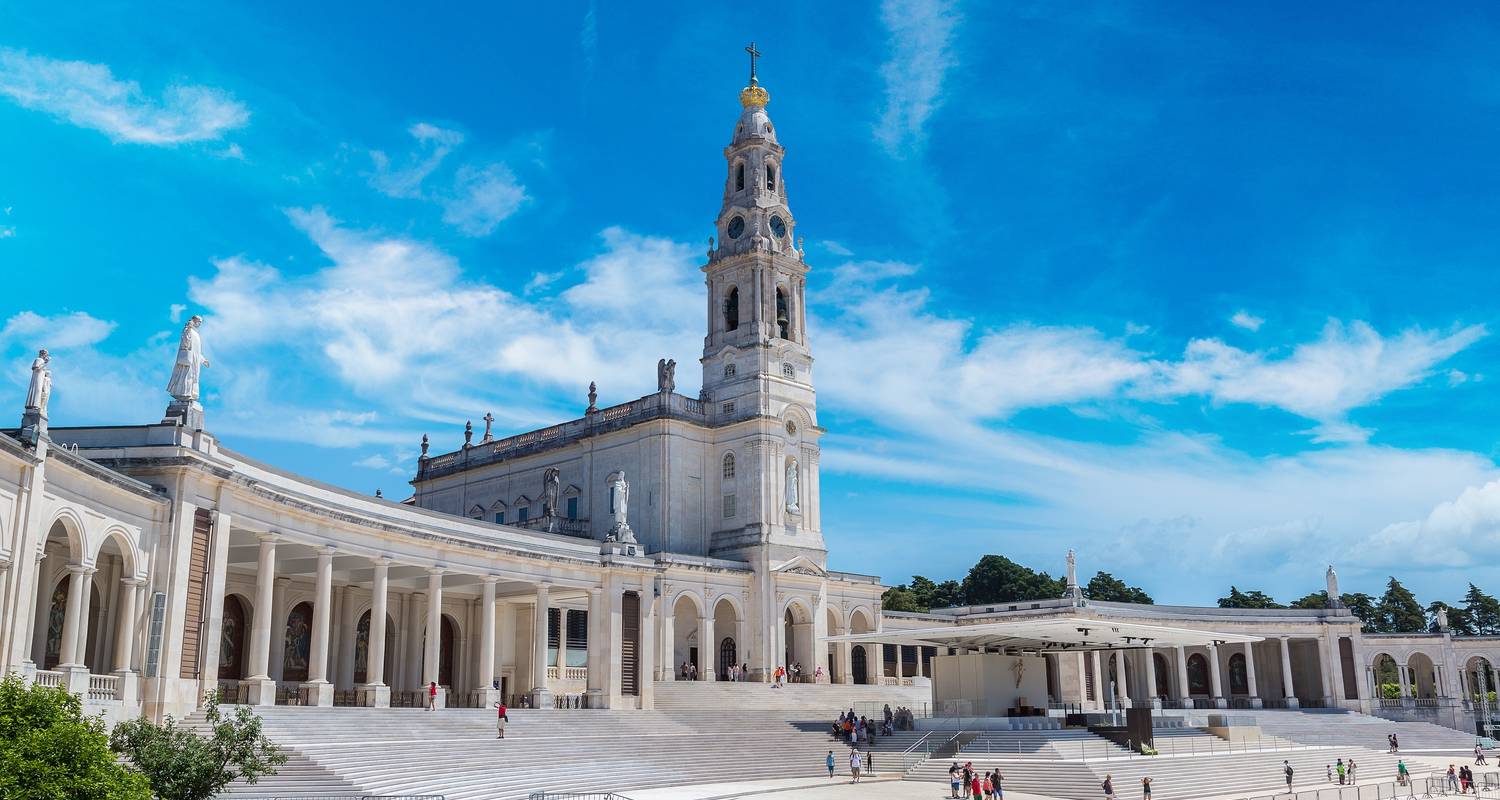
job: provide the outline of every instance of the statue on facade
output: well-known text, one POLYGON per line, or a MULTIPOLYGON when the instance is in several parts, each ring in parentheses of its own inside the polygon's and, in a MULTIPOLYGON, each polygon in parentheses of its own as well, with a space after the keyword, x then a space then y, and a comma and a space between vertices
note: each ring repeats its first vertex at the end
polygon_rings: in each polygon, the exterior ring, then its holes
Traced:
POLYGON ((203 430, 203 408, 200 403, 200 370, 209 367, 210 363, 204 356, 199 329, 204 321, 200 315, 194 315, 184 324, 172 374, 166 389, 173 399, 168 407, 162 423, 179 425, 195 430, 203 430))
POLYGON ((1334 566, 1330 564, 1327 569, 1326 573, 1327 591, 1327 602, 1326 604, 1328 608, 1342 608, 1343 604, 1339 590, 1338 579, 1334 566))
POLYGON ((586 415, 596 413, 598 410, 596 403, 597 399, 597 387, 595 382, 591 381, 589 385, 588 394, 588 405, 585 412, 586 415))
POLYGON ((473 431, 472 420, 466 420, 464 431, 464 447, 467 448, 471 446, 472 442, 473 431))
POLYGON ((560 489, 560 470, 555 467, 550 467, 544 470, 542 495, 543 503, 543 515, 550 517, 556 515, 560 489))
POLYGON ((1082 598, 1081 588, 1078 584, 1076 559, 1074 550, 1070 548, 1067 552, 1066 561, 1066 597, 1074 601, 1075 605, 1080 605, 1082 598))
POLYGON ((785 506, 787 511, 793 513, 800 513, 799 500, 799 467, 797 459, 793 458, 788 461, 786 469, 786 483, 785 494, 786 502, 785 506))
POLYGON ((1437 625, 1440 632, 1445 632, 1449 630, 1449 620, 1446 606, 1440 606, 1437 615, 1437 625))
POLYGON ((485 427, 482 439, 482 442, 488 442, 493 439, 492 432, 492 426, 495 419, 492 413, 487 411, 486 415, 482 418, 485 423, 485 427))
POLYGON ((46 349, 40 349, 32 365, 27 397, 22 419, 20 437, 26 443, 34 446, 47 435, 47 408, 51 390, 50 355, 46 349))
POLYGON ((204 321, 200 315, 194 315, 185 324, 182 331, 173 372, 167 388, 168 393, 176 400, 185 403, 197 402, 200 397, 200 370, 210 366, 209 361, 204 357, 199 329, 204 321))
POLYGON ((658 363, 657 372, 657 385, 658 391, 665 392, 671 392, 675 390, 675 368, 676 364, 675 360, 669 359, 660 359, 658 363))
POLYGON ((623 470, 618 470, 609 474, 606 479, 609 499, 609 511, 613 520, 613 524, 606 537, 606 542, 635 543, 635 538, 627 520, 628 513, 629 487, 623 470))

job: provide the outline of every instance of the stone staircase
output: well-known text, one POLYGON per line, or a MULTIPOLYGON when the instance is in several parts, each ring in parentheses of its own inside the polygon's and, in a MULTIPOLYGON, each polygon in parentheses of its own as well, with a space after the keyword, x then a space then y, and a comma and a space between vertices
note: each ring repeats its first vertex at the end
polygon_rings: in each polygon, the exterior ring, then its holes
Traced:
MULTIPOLYGON (((1382 751, 1386 750, 1386 736, 1391 733, 1396 733, 1402 752, 1430 750, 1472 752, 1477 738, 1472 734, 1424 722, 1398 722, 1363 714, 1338 710, 1233 710, 1226 713, 1233 717, 1253 717, 1264 733, 1304 744, 1331 745, 1351 745, 1382 751)), ((1181 712, 1193 724, 1205 724, 1201 713, 1181 712)))
MULTIPOLYGON (((761 684, 724 685, 702 684, 657 685, 658 701, 667 696, 668 711, 511 710, 506 740, 496 740, 492 709, 451 709, 447 710, 271 707, 257 708, 267 736, 285 748, 292 759, 282 773, 253 786, 233 785, 224 796, 309 797, 330 794, 436 794, 449 800, 525 798, 532 791, 617 791, 773 777, 786 778, 826 776, 826 751, 834 750, 838 773, 847 773, 847 747, 834 741, 828 730, 840 707, 855 702, 909 703, 910 688, 799 686, 774 691, 761 684)), ((876 770, 896 768, 894 754, 886 768, 880 756, 901 751, 901 738, 876 737, 876 770)), ((907 733, 906 745, 921 735, 907 733)))
POLYGON ((788 684, 780 689, 773 689, 767 684, 747 682, 662 681, 654 683, 654 704, 657 711, 741 709, 795 711, 809 714, 808 719, 833 721, 841 711, 856 708, 856 713, 876 716, 873 710, 865 708, 871 704, 916 707, 931 703, 931 689, 927 687, 826 684, 788 684))

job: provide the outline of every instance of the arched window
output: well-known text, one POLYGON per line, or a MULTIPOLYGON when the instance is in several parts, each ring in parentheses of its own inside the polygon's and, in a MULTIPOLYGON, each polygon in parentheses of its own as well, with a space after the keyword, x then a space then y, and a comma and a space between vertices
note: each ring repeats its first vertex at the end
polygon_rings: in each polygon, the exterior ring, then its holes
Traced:
POLYGON ((790 319, 789 302, 784 289, 778 287, 776 295, 776 319, 779 338, 790 339, 790 319))
POLYGON ((1210 693, 1208 669, 1207 661, 1203 655, 1195 653, 1188 657, 1187 663, 1188 683, 1189 693, 1193 695, 1206 695, 1210 693))
POLYGON ((1170 668, 1166 659, 1161 653, 1154 653, 1152 657, 1154 665, 1154 675, 1156 683, 1154 696, 1164 698, 1170 696, 1169 683, 1170 668))
POLYGON ((775 191, 776 187, 776 170, 775 166, 771 164, 766 164, 766 187, 767 191, 775 191))
POLYGON ((1230 690, 1230 695, 1249 695, 1249 690, 1247 668, 1244 653, 1235 653, 1230 656, 1228 663, 1230 690))
POLYGON ((739 322, 739 293, 737 287, 731 288, 725 300, 723 313, 724 317, 724 326, 726 331, 733 331, 737 330, 739 322))
POLYGON ((738 657, 736 643, 732 637, 724 637, 721 641, 719 649, 719 655, 716 663, 722 680, 727 672, 727 668, 738 664, 738 657))
POLYGON ((738 191, 743 191, 745 187, 745 166, 743 162, 736 165, 735 190, 738 191))
POLYGON ((726 453, 723 460, 722 472, 724 480, 732 480, 735 476, 735 459, 733 453, 726 453))

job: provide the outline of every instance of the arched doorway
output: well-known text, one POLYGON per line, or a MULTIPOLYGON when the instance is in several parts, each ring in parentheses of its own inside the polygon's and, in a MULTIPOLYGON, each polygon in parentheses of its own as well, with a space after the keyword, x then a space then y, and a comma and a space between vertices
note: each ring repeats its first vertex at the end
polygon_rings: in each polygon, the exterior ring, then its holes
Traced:
POLYGON ((441 615, 440 631, 439 674, 438 681, 439 685, 451 688, 453 685, 454 644, 456 640, 454 623, 448 615, 441 615))
POLYGON ((1376 696, 1380 699, 1397 699, 1401 697, 1401 683, 1398 665, 1394 658, 1388 654, 1383 653, 1376 656, 1372 666, 1375 684, 1377 692, 1376 696))
POLYGON ((790 674, 794 667, 801 666, 800 675, 809 680, 813 674, 812 627, 812 618, 810 610, 797 601, 793 601, 787 606, 783 616, 783 638, 785 649, 783 654, 778 654, 790 674))
MULTIPOLYGON (((47 630, 44 669, 53 670, 60 664, 63 647, 63 636, 66 625, 66 609, 72 581, 69 573, 64 572, 53 590, 47 614, 47 630)), ((92 668, 90 646, 97 642, 101 603, 98 589, 91 577, 87 582, 89 589, 89 601, 84 624, 88 625, 87 638, 79 643, 78 658, 81 665, 92 668)))
POLYGON ((851 664, 854 684, 869 684, 867 656, 864 645, 855 645, 851 652, 851 664))
POLYGON ((244 678, 244 644, 246 628, 246 615, 243 603, 237 595, 229 594, 224 597, 218 671, 218 680, 238 680, 244 678))
POLYGON ((1188 686, 1189 694, 1206 696, 1210 694, 1209 670, 1206 658, 1202 654, 1194 653, 1188 657, 1187 662, 1188 686))
POLYGON ((683 679, 682 668, 684 664, 701 669, 703 663, 700 650, 702 610, 697 597, 690 593, 683 593, 677 597, 672 606, 672 624, 673 638, 671 654, 670 670, 679 680, 683 679))
MULTIPOLYGON (((356 627, 354 676, 353 680, 356 685, 361 685, 369 682, 370 625, 371 613, 368 609, 361 617, 356 627)), ((395 624, 388 615, 385 636, 383 680, 388 683, 392 680, 395 667, 395 624)))
POLYGON ((1409 680, 1412 696, 1419 698, 1434 698, 1438 696, 1437 689, 1437 675, 1433 661, 1424 653, 1418 652, 1412 654, 1408 661, 1409 680))
POLYGON ((287 616, 284 632, 284 647, 282 680, 286 682, 303 682, 308 681, 310 657, 311 628, 313 617, 313 604, 305 601, 296 605, 287 616))
POLYGON ((1166 658, 1160 653, 1152 653, 1155 683, 1155 697, 1165 698, 1170 696, 1169 683, 1170 670, 1166 658))
POLYGON ((714 630, 719 639, 717 656, 714 664, 718 679, 727 680, 729 676, 729 668, 740 663, 742 656, 739 650, 737 638, 740 630, 740 618, 737 606, 726 597, 721 597, 714 605, 714 630), (727 641, 729 650, 724 649, 727 641))
POLYGON ((717 660, 719 677, 727 680, 727 671, 730 665, 738 664, 738 655, 735 641, 732 637, 726 636, 720 640, 717 660))

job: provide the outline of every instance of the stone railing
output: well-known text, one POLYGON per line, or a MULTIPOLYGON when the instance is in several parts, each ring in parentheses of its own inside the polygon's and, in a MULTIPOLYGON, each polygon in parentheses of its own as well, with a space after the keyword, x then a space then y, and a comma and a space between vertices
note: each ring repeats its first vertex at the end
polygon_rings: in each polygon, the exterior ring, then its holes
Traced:
POLYGON ((515 527, 535 531, 553 533, 586 538, 591 537, 590 519, 586 518, 573 518, 546 515, 505 524, 515 527))
POLYGON ((588 677, 588 671, 587 667, 567 667, 560 669, 554 665, 547 668, 547 678, 553 680, 580 681, 586 681, 588 677))
POLYGON ((112 700, 118 698, 119 677, 114 675, 89 675, 87 694, 85 700, 112 700))
POLYGON ((35 674, 35 683, 38 685, 51 688, 64 688, 64 676, 62 672, 51 670, 38 670, 35 674))
POLYGON ((706 406, 701 400, 667 392, 657 392, 626 403, 599 409, 580 418, 542 429, 503 438, 479 442, 458 451, 429 457, 419 461, 418 479, 435 478, 447 473, 540 451, 552 449, 582 438, 648 420, 674 418, 700 422, 707 422, 706 406))

